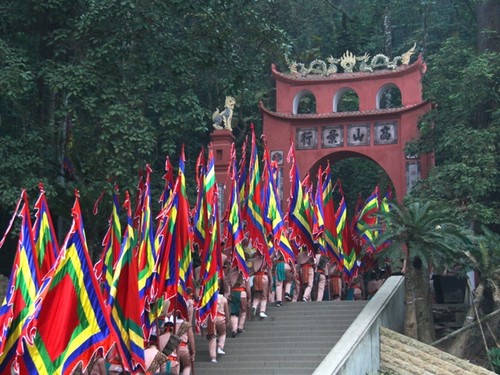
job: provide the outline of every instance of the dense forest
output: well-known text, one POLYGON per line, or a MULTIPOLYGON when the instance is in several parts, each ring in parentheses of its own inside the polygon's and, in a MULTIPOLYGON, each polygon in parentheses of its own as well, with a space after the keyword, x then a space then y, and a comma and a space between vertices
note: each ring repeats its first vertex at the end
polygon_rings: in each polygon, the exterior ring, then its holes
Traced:
MULTIPOLYGON (((500 226, 499 174, 500 150, 500 47, 499 2, 495 0, 321 0, 307 1, 283 0, 198 0, 194 1, 164 0, 25 0, 0 2, 0 228, 3 234, 22 188, 26 188, 32 200, 38 195, 38 182, 43 181, 52 212, 61 231, 68 225, 75 187, 80 190, 89 245, 98 250, 110 210, 103 208, 96 217, 90 212, 100 192, 118 183, 121 190, 135 190, 138 170, 149 162, 153 169, 152 194, 158 197, 163 187, 162 176, 166 155, 176 166, 181 144, 186 144, 188 188, 193 198, 195 160, 199 150, 209 142, 212 111, 222 107, 225 95, 233 95, 237 99, 235 136, 240 144, 249 132, 251 122, 261 134, 262 124, 257 104, 260 100, 273 109, 274 94, 270 68, 272 62, 285 71, 285 55, 304 62, 342 53, 399 55, 415 44, 429 67, 424 83, 424 97, 434 103, 434 109, 420 124, 422 139, 411 147, 421 151, 433 150, 436 154, 436 166, 430 178, 418 185, 408 199, 426 199, 453 209, 475 229, 484 224, 498 233, 500 226)), ((369 192, 380 178, 376 168, 364 165, 365 175, 351 176, 348 164, 337 169, 340 177, 349 175, 350 184, 369 192)), ((0 253, 1 265, 11 264, 10 250, 16 246, 13 240, 0 253)))

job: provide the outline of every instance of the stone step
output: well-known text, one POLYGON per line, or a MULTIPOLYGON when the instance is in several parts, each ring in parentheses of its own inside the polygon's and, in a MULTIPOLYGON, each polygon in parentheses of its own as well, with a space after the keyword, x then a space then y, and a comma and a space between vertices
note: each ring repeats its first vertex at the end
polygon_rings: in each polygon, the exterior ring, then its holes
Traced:
MULTIPOLYGON (((251 374, 259 374, 261 373, 256 371, 256 368, 265 368, 269 369, 288 368, 303 369, 303 375, 309 373, 304 370, 307 369, 315 369, 321 360, 315 361, 306 360, 300 361, 279 361, 273 360, 263 361, 257 355, 251 360, 238 362, 237 364, 230 363, 235 366, 230 367, 233 371, 240 370, 252 371, 251 374)), ((196 369, 209 369, 213 368, 224 369, 229 369, 226 365, 224 359, 219 357, 217 363, 205 362, 196 363, 196 369)), ((204 374, 204 372, 198 372, 198 374, 204 374)))
POLYGON ((217 366, 218 364, 214 363, 210 363, 210 365, 215 365, 210 368, 206 367, 199 368, 195 364, 195 373, 198 375, 267 375, 300 375, 311 374, 314 370, 315 366, 307 369, 292 367, 272 368, 260 367, 258 363, 254 364, 253 368, 249 369, 247 368, 243 369, 235 368, 226 368, 217 366))
MULTIPOLYGON (((249 343, 232 344, 226 342, 225 348, 224 350, 230 355, 250 352, 254 353, 259 352, 265 353, 272 352, 276 353, 278 351, 282 353, 295 353, 300 354, 303 349, 313 354, 319 350, 322 350, 338 341, 338 337, 333 337, 328 339, 318 341, 296 340, 292 343, 286 343, 282 340, 281 342, 277 341, 273 342, 260 342, 256 340, 249 343)), ((208 342, 206 340, 202 342, 197 340, 197 353, 201 355, 203 353, 208 353, 208 342)))
MULTIPOLYGON (((334 314, 333 316, 321 317, 315 318, 303 316, 292 319, 287 319, 280 317, 269 316, 268 318, 251 320, 247 321, 246 324, 250 324, 251 322, 255 322, 255 325, 251 326, 255 329, 259 327, 267 327, 271 326, 279 328, 280 327, 295 326, 293 327, 308 326, 315 325, 325 327, 333 327, 339 325, 343 325, 352 323, 352 318, 347 316, 343 316, 337 317, 334 314)), ((359 312, 353 310, 352 314, 358 314, 359 312)))
POLYGON ((257 374, 261 375, 272 374, 299 374, 303 375, 312 373, 326 355, 340 338, 367 302, 336 301, 317 303, 289 303, 280 308, 270 305, 267 310, 268 318, 264 319, 255 318, 246 322, 245 331, 232 339, 230 331, 226 340, 225 349, 226 355, 218 355, 218 363, 211 363, 208 353, 208 344, 206 339, 200 335, 196 336, 197 353, 195 367, 195 373, 204 375, 221 374, 257 374))
MULTIPOLYGON (((324 356, 320 354, 284 354, 280 353, 276 354, 268 354, 266 351, 266 354, 259 354, 258 359, 262 362, 285 362, 292 363, 296 362, 319 361, 323 359, 324 356)), ((249 352, 245 354, 234 354, 232 351, 230 358, 227 350, 225 356, 219 356, 218 360, 224 362, 237 361, 238 365, 245 363, 255 363, 255 356, 253 353, 249 352)))
MULTIPOLYGON (((281 345, 271 348, 266 348, 266 353, 270 355, 284 355, 295 354, 299 352, 304 355, 315 355, 319 353, 327 354, 331 348, 326 348, 324 343, 320 343, 316 342, 314 347, 308 342, 306 347, 298 343, 291 347, 286 347, 285 345, 281 345)), ((230 353, 228 352, 226 353, 233 355, 246 355, 260 348, 263 345, 259 344, 251 345, 242 344, 240 345, 232 345, 230 348, 230 353)), ((226 350, 228 347, 226 344, 226 350)))
MULTIPOLYGON (((251 345, 260 345, 261 349, 266 345, 272 346, 281 344, 288 341, 297 341, 299 346, 300 344, 305 342, 310 343, 317 343, 328 344, 336 342, 342 336, 344 332, 342 332, 335 334, 328 334, 321 336, 317 335, 316 334, 314 338, 310 338, 302 336, 288 336, 270 335, 263 337, 252 336, 241 339, 242 343, 234 344, 226 339, 226 346, 231 345, 242 345, 246 346, 250 344, 251 345)), ((207 340, 198 339, 200 340, 196 340, 197 346, 202 345, 206 345, 207 340)))
POLYGON ((366 305, 368 301, 326 301, 324 302, 314 302, 306 303, 302 302, 292 303, 285 303, 282 307, 278 307, 271 303, 268 304, 267 307, 272 309, 281 310, 289 309, 291 311, 296 311, 305 310, 317 312, 328 310, 340 311, 358 307, 366 305))
POLYGON ((311 339, 315 338, 319 339, 322 338, 333 337, 331 336, 340 337, 347 329, 330 330, 322 328, 311 327, 309 330, 305 329, 297 330, 291 329, 288 331, 282 330, 278 331, 274 330, 253 332, 246 332, 244 340, 248 342, 255 338, 261 338, 261 341, 268 340, 274 341, 273 340, 275 337, 277 341, 281 340, 282 341, 287 340, 293 338, 307 338, 311 339))
MULTIPOLYGON (((279 318, 281 320, 292 320, 304 318, 313 319, 331 319, 335 317, 338 318, 350 318, 353 312, 358 312, 362 309, 357 309, 351 308, 351 309, 339 312, 331 310, 322 312, 308 311, 289 311, 277 312, 276 310, 270 309, 266 310, 267 319, 270 320, 279 318)), ((250 320, 260 320, 258 312, 257 315, 249 315, 246 317, 250 320)))
MULTIPOLYGON (((300 316, 309 316, 313 317, 320 316, 330 316, 332 315, 347 316, 354 311, 360 311, 366 304, 356 304, 347 306, 339 307, 330 306, 327 308, 320 308, 307 303, 307 306, 300 307, 290 306, 291 307, 285 306, 280 308, 271 306, 266 309, 266 314, 270 316, 288 317, 288 318, 300 316)), ((252 316, 251 314, 248 315, 252 316)))

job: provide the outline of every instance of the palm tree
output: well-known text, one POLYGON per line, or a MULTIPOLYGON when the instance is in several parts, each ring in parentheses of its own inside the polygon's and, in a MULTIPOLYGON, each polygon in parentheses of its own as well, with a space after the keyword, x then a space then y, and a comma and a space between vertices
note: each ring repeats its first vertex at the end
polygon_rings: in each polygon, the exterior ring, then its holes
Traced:
POLYGON ((430 291, 429 266, 438 267, 462 254, 459 245, 467 240, 462 228, 455 222, 447 212, 431 208, 430 203, 424 203, 416 201, 407 205, 399 205, 391 203, 389 212, 380 215, 379 225, 374 229, 382 233, 377 240, 377 245, 385 244, 385 251, 392 252, 396 251, 400 258, 405 259, 404 273, 405 277, 406 303, 405 334, 426 343, 434 342, 435 334, 432 312, 432 300, 430 291))
MULTIPOLYGON (((467 318, 464 322, 464 325, 471 323, 476 317, 475 311, 482 305, 485 289, 491 289, 494 304, 493 310, 500 308, 500 235, 491 231, 487 228, 482 226, 483 233, 465 254, 469 261, 468 263, 479 277, 478 284, 475 290, 471 291, 474 297, 471 305, 467 314, 467 318)), ((468 329, 457 336, 450 348, 449 352, 454 355, 460 357, 464 357, 468 345, 472 334, 472 329, 468 329)), ((494 333, 498 323, 498 318, 495 318, 488 323, 492 327, 494 333)))

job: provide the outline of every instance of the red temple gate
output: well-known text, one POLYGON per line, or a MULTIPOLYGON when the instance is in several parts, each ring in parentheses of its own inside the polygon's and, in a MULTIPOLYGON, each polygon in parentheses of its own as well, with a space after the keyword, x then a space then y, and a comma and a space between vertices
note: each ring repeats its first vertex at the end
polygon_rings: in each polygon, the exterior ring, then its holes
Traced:
POLYGON ((311 69, 316 75, 297 70, 297 63, 292 63, 290 73, 280 73, 274 64, 271 72, 276 81, 276 111, 272 111, 260 103, 260 108, 263 115, 263 129, 271 155, 279 164, 282 169, 283 195, 283 202, 287 201, 290 189, 290 183, 288 176, 290 165, 285 159, 292 139, 295 143, 296 157, 302 179, 309 171, 313 177, 320 165, 326 166, 327 159, 332 163, 350 157, 362 157, 367 158, 378 164, 388 175, 394 185, 397 200, 401 201, 418 179, 427 177, 429 169, 433 166, 433 154, 421 155, 405 155, 406 143, 417 140, 419 136, 417 125, 420 118, 431 109, 431 103, 423 100, 421 79, 427 68, 421 56, 409 66, 409 55, 400 66, 395 59, 392 67, 386 56, 378 55, 372 59, 371 67, 365 64, 362 71, 352 72, 355 62, 349 66, 336 59, 344 69, 343 73, 327 74, 325 62, 322 71, 320 65, 311 69), (348 111, 339 111, 344 96, 347 92, 354 93, 359 102, 359 109, 348 111), (384 108, 382 100, 389 88, 400 95, 400 106, 393 108, 384 108), (301 100, 306 96, 311 101, 315 101, 316 107, 313 113, 300 113, 301 100), (377 69, 381 64, 383 69, 377 69))

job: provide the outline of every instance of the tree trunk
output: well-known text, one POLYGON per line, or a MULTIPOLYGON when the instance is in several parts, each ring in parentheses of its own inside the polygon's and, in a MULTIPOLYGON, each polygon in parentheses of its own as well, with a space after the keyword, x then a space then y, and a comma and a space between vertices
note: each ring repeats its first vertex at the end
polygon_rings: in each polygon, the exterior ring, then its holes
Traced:
MULTIPOLYGON (((500 284, 497 283, 496 280, 491 280, 492 288, 492 294, 494 307, 493 310, 500 308, 500 284)), ((498 315, 492 319, 488 323, 491 328, 491 329, 496 336, 495 338, 497 342, 499 339, 498 332, 500 332, 499 325, 500 320, 500 316, 498 315)))
POLYGON ((392 39, 391 18, 391 13, 389 7, 386 7, 384 13, 384 34, 385 48, 384 48, 386 56, 392 56, 392 39))
POLYGON ((405 323, 404 330, 404 334, 412 338, 417 339, 417 324, 415 304, 415 271, 412 265, 408 264, 406 269, 405 276, 406 309, 405 323))
POLYGON ((497 0, 477 0, 475 9, 477 25, 477 47, 479 52, 492 51, 500 51, 500 2, 497 0))
POLYGON ((405 334, 422 342, 430 344, 435 340, 435 333, 432 310, 432 301, 430 291, 430 284, 427 269, 423 267, 419 258, 417 262, 407 262, 407 271, 405 276, 406 298, 406 305, 405 334))
MULTIPOLYGON (((471 336, 474 330, 472 329, 468 329, 458 335, 449 349, 449 353, 460 358, 464 358, 465 352, 471 336)), ((473 303, 470 307, 467 313, 466 318, 463 324, 464 326, 476 320, 474 308, 474 304, 479 305, 483 297, 485 286, 481 281, 474 292, 475 295, 473 299, 473 303)))

